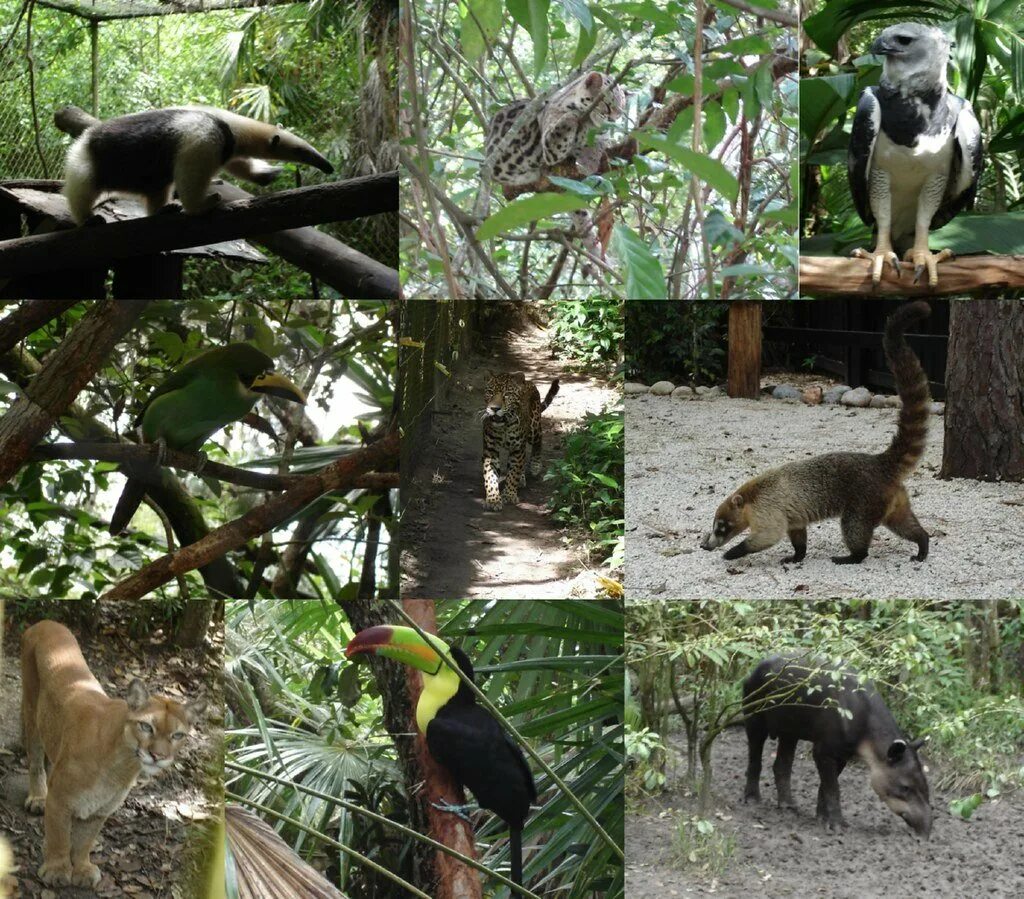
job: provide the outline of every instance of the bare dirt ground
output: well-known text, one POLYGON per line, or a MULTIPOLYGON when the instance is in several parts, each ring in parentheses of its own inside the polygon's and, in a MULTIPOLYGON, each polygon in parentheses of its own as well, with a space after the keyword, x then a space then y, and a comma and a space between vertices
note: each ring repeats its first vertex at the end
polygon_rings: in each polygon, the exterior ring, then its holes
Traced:
POLYGON ((148 638, 129 638, 124 621, 105 620, 90 638, 72 627, 93 673, 110 696, 123 696, 132 677, 141 677, 152 691, 175 697, 207 698, 211 704, 190 739, 189 749, 169 773, 132 789, 124 805, 107 820, 92 853, 92 861, 101 868, 104 877, 95 891, 69 887, 46 888, 35 875, 42 861, 43 816, 30 815, 22 809, 28 786, 27 766, 21 743, 19 645, 22 623, 9 624, 5 635, 4 670, 0 686, 0 830, 12 843, 17 866, 14 895, 26 899, 72 899, 76 897, 131 896, 140 899, 188 899, 195 894, 192 879, 201 860, 195 850, 201 824, 218 812, 220 773, 212 783, 210 772, 220 769, 222 738, 218 679, 221 668, 220 638, 217 650, 167 650, 159 633, 148 638))
POLYGON ((948 815, 948 802, 956 796, 932 790, 933 830, 930 841, 922 841, 875 796, 868 783, 867 770, 859 761, 851 763, 840 778, 842 810, 848 826, 840 833, 829 834, 814 819, 818 779, 808 743, 800 742, 793 770, 793 792, 798 811, 778 809, 771 769, 776 742, 766 743, 761 784, 762 804, 742 803, 747 753, 745 733, 740 728, 728 730, 715 744, 712 761, 715 774, 714 823, 721 832, 734 835, 735 849, 720 877, 697 873, 680 865, 674 848, 677 818, 695 812, 694 796, 677 780, 668 791, 627 816, 627 895, 649 897, 712 895, 727 897, 832 897, 836 899, 873 899, 877 897, 1018 897, 1024 895, 1024 795, 1014 794, 981 805, 968 822, 948 815))
POLYGON ((424 459, 419 461, 414 477, 402 484, 405 510, 402 521, 402 596, 417 598, 563 598, 571 595, 574 578, 586 569, 585 558, 570 544, 569 535, 552 521, 546 504, 551 489, 541 478, 527 473, 527 485, 519 491, 519 505, 496 512, 484 511, 481 461, 483 390, 488 370, 522 371, 537 386, 543 398, 554 377, 561 379, 560 391, 543 415, 543 465, 561 453, 564 434, 574 428, 588 412, 597 413, 614 398, 614 390, 596 379, 568 371, 560 361, 552 358, 543 329, 530 326, 519 332, 489 340, 453 374, 458 384, 450 393, 450 407, 435 416, 424 459))
POLYGON ((942 417, 931 415, 927 449, 921 464, 906 482, 914 511, 931 538, 930 554, 924 563, 910 561, 917 548, 883 528, 877 529, 867 560, 859 565, 835 566, 830 556, 846 554, 837 519, 814 524, 808 530, 808 552, 802 563, 782 565, 781 560, 792 551, 788 542, 728 563, 722 557, 724 550, 702 551, 699 546, 702 535, 711 529, 716 506, 744 481, 774 466, 831 451, 881 452, 897 429, 895 409, 856 409, 835 405, 812 406, 769 399, 757 401, 720 397, 689 400, 641 395, 628 397, 626 405, 626 590, 629 600, 692 598, 899 598, 980 599, 1019 596, 1024 586, 1024 485, 936 479, 942 452, 942 417))

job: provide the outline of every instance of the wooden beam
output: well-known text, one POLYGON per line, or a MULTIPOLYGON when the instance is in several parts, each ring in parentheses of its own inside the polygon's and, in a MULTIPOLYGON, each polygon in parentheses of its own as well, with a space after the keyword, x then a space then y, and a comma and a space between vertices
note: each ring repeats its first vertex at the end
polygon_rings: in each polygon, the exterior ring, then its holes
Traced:
POLYGON ((116 0, 102 0, 87 4, 78 0, 35 0, 38 6, 46 7, 90 21, 100 22, 116 20, 227 10, 236 10, 283 5, 292 5, 303 0, 218 0, 178 0, 174 4, 155 2, 149 5, 132 7, 127 3, 116 0))
POLYGON ((299 188, 228 203, 202 216, 166 214, 9 240, 0 243, 0 278, 49 271, 88 267, 110 260, 130 258, 170 250, 330 222, 348 220, 398 210, 398 172, 394 172, 299 188))
POLYGON ((919 297, 975 294, 985 297, 999 297, 1007 290, 1024 288, 1024 255, 1002 256, 978 255, 961 257, 938 264, 939 282, 937 288, 930 288, 927 283, 913 284, 913 264, 902 263, 900 279, 896 279, 887 267, 878 287, 872 286, 869 264, 866 260, 840 257, 801 256, 799 260, 800 295, 807 297, 831 296, 898 297, 919 297))
POLYGON ((732 301, 729 306, 728 331, 728 373, 727 392, 730 397, 756 399, 760 394, 761 355, 762 333, 762 310, 760 301, 732 301))

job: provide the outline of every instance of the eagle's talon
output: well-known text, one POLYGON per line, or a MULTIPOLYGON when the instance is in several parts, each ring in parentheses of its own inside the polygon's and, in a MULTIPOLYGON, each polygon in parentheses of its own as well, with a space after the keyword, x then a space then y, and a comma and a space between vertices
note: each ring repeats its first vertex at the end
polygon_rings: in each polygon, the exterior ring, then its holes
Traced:
POLYGON ((905 255, 904 259, 915 264, 913 284, 918 284, 921 276, 925 271, 928 275, 928 287, 935 288, 938 284, 938 264, 949 259, 955 258, 955 254, 947 248, 933 254, 926 248, 924 249, 911 249, 905 255))
POLYGON ((875 287, 880 284, 885 265, 887 262, 898 280, 901 275, 899 258, 892 249, 877 249, 873 251, 869 251, 862 248, 856 248, 851 253, 852 257, 865 259, 871 262, 872 283, 875 287))

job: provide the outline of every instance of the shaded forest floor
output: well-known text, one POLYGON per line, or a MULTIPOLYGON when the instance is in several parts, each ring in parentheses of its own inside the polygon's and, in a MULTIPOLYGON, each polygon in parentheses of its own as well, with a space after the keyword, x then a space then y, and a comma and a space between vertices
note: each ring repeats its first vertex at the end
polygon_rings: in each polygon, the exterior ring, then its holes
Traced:
POLYGON ((17 866, 15 895, 27 899, 129 895, 141 899, 189 899, 196 894, 193 881, 202 862, 199 850, 204 823, 219 812, 223 746, 220 689, 223 635, 214 639, 215 651, 167 648, 160 633, 144 637, 130 637, 128 616, 105 608, 92 636, 70 623, 92 672, 110 696, 123 698, 132 677, 142 678, 150 691, 181 699, 208 698, 209 708, 189 739, 189 746, 169 773, 132 789, 123 806, 107 820, 92 851, 92 860, 104 874, 96 891, 69 887, 47 888, 35 875, 42 861, 43 815, 29 815, 23 808, 28 786, 27 764, 21 743, 19 642, 21 633, 32 621, 9 623, 4 639, 4 670, 0 685, 0 831, 11 841, 17 866))
MULTIPOLYGON (((847 825, 840 833, 828 834, 814 819, 818 779, 809 743, 799 742, 792 782, 797 811, 778 809, 771 771, 776 742, 768 741, 764 753, 760 804, 742 803, 747 757, 746 737, 742 728, 730 728, 716 742, 711 756, 715 778, 711 817, 718 833, 734 839, 733 853, 718 876, 684 867, 679 860, 677 821, 696 812, 695 795, 677 778, 667 791, 627 814, 627 894, 639 896, 716 895, 726 897, 833 897, 839 899, 890 896, 897 897, 1024 896, 1024 859, 1017 847, 1024 845, 1024 795, 1015 793, 981 805, 968 822, 951 817, 946 808, 957 795, 932 789, 933 829, 930 841, 922 841, 880 801, 869 785, 867 768, 856 760, 840 776, 841 802, 847 825)), ((671 739, 674 747, 684 752, 684 737, 680 732, 671 739)))
POLYGON ((562 452, 563 435, 576 427, 588 412, 597 413, 614 398, 614 390, 597 379, 569 371, 551 355, 543 329, 525 325, 521 331, 486 339, 453 374, 457 382, 448 393, 449 406, 434 414, 433 425, 413 477, 403 480, 402 557, 402 596, 420 598, 560 598, 577 595, 592 596, 583 552, 573 546, 568 534, 552 521, 546 503, 550 494, 550 483, 527 472, 527 485, 520 489, 518 505, 496 512, 484 511, 481 461, 483 390, 488 371, 523 372, 544 397, 554 377, 561 379, 560 391, 542 417, 544 444, 542 459, 544 467, 562 452))
POLYGON ((810 525, 806 558, 800 563, 782 565, 781 560, 793 551, 788 541, 732 562, 722 559, 724 549, 703 552, 699 546, 702 535, 711 529, 716 507, 744 481, 777 465, 832 451, 882 452, 896 433, 896 410, 719 398, 684 400, 642 395, 629 397, 626 406, 626 593, 629 600, 732 598, 846 598, 997 599, 1017 595, 1024 580, 1024 530, 1021 526, 1024 486, 1019 484, 936 479, 942 459, 943 419, 930 415, 927 447, 921 463, 905 482, 915 514, 931 537, 930 554, 924 563, 910 561, 917 547, 881 527, 876 530, 868 558, 860 565, 835 566, 830 557, 846 553, 837 519, 810 525))

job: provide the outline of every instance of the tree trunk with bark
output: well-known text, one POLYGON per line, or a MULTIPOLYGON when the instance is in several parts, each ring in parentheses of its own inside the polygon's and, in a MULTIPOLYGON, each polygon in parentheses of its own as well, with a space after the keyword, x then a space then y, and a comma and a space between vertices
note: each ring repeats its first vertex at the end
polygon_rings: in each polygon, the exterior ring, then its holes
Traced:
POLYGON ((1024 302, 1017 300, 966 300, 951 304, 950 329, 946 374, 947 399, 945 411, 943 458, 939 478, 961 477, 982 480, 1024 481, 1024 302))

